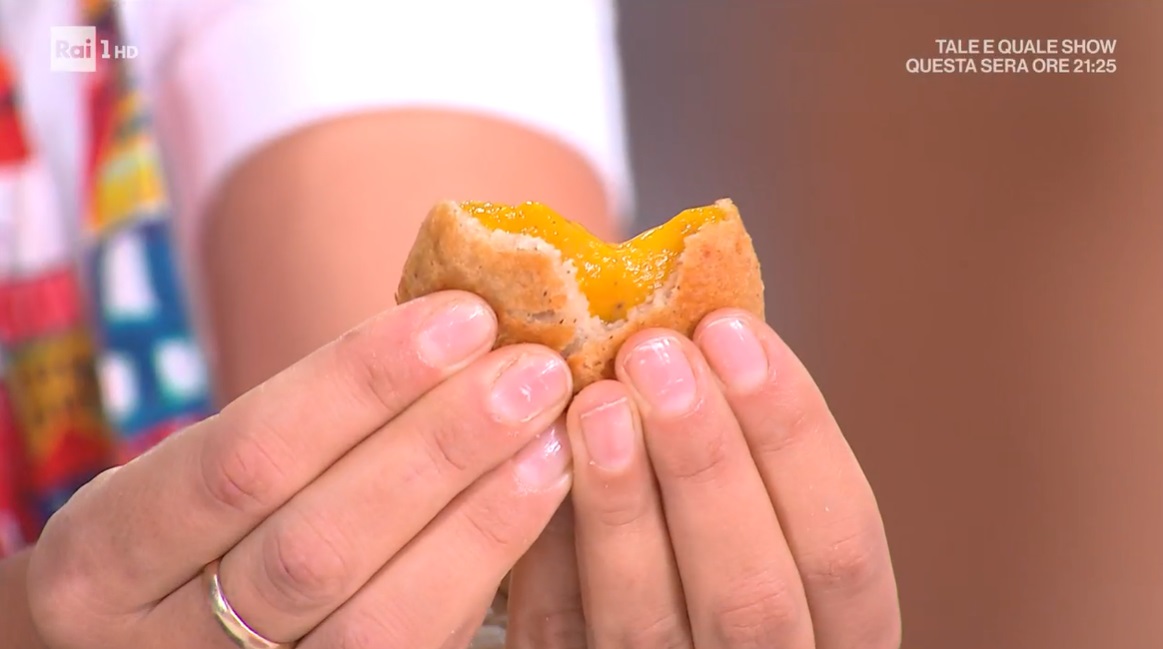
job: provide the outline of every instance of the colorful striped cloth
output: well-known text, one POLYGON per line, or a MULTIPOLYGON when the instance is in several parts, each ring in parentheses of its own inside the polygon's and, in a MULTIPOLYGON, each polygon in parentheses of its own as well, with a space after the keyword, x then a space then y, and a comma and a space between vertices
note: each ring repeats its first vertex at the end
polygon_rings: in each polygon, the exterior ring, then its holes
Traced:
MULTIPOLYGON (((176 430, 209 414, 212 406, 205 363, 190 328, 170 238, 170 206, 161 161, 142 94, 135 88, 130 60, 98 58, 95 73, 74 73, 82 85, 90 147, 86 153, 83 214, 66 216, 58 207, 62 202, 22 125, 18 80, 0 50, 0 375, 0 557, 34 540, 47 518, 78 488, 102 470, 136 456, 176 430)), ((82 6, 85 24, 96 26, 98 38, 120 44, 120 28, 109 0, 86 0, 82 6)))

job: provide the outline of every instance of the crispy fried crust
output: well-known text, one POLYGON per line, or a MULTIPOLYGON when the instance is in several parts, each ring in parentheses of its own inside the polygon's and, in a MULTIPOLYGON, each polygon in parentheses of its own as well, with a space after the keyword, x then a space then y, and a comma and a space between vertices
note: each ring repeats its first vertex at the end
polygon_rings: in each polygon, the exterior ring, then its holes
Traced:
POLYGON ((728 199, 716 203, 727 215, 723 220, 705 225, 687 238, 662 295, 631 310, 626 320, 607 326, 588 316, 586 305, 559 254, 545 245, 531 250, 511 237, 493 235, 450 200, 437 204, 426 218, 406 262, 397 295, 400 303, 440 290, 459 289, 479 294, 497 312, 499 327, 498 346, 523 342, 539 343, 563 353, 572 370, 575 392, 594 381, 614 377, 614 359, 619 347, 633 333, 649 327, 670 328, 690 336, 701 319, 714 310, 734 306, 764 317, 763 285, 756 253, 735 207, 728 199))

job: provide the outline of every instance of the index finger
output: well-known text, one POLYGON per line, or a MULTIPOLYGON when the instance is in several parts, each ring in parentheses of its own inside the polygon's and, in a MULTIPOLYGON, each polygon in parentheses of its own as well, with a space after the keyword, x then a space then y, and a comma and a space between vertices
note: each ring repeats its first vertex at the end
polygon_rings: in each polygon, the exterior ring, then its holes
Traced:
POLYGON ((113 615, 147 607, 193 577, 205 565, 226 553, 237 541, 354 446, 434 386, 492 348, 496 329, 495 315, 481 299, 466 293, 449 292, 415 300, 375 317, 239 398, 216 416, 184 430, 141 457, 83 488, 46 526, 36 557, 50 557, 59 564, 42 571, 34 558, 30 576, 68 577, 67 593, 113 615))
POLYGON ((790 546, 805 589, 818 649, 833 649, 852 646, 899 647, 901 630, 898 598, 885 532, 872 489, 810 374, 770 327, 746 312, 724 311, 712 315, 697 328, 694 339, 723 383, 725 393, 748 442, 790 546))

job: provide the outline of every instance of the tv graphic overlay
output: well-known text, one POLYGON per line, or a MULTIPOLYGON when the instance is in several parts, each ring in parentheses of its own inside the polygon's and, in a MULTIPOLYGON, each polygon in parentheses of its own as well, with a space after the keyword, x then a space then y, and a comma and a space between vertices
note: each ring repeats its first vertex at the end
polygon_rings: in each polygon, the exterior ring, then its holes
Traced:
POLYGON ((905 70, 911 74, 1020 74, 1047 75, 1114 75, 1118 69, 1118 62, 1116 58, 1117 38, 1073 38, 1026 39, 1018 38, 934 38, 935 50, 927 56, 908 58, 905 63, 905 70))
POLYGON ((108 39, 98 39, 96 26, 55 26, 50 28, 50 67, 51 71, 72 72, 96 72, 97 58, 106 59, 135 59, 139 52, 136 46, 113 43, 108 39))
POLYGON ((96 72, 96 28, 92 26, 53 26, 50 33, 50 66, 53 71, 86 72, 96 72))

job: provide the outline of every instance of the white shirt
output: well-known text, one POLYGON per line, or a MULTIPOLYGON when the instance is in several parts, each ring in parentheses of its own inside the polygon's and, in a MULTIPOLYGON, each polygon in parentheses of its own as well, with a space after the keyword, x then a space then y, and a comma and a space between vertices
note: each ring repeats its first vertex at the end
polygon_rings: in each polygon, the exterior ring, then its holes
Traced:
MULTIPOLYGON (((203 207, 229 170, 262 145, 300 127, 343 114, 384 107, 425 105, 463 109, 507 118, 554 136, 582 154, 604 179, 617 214, 629 212, 629 173, 622 128, 621 93, 613 0, 122 0, 116 3, 123 19, 125 44, 137 49, 136 72, 152 112, 166 162, 182 249, 196 239, 203 207)), ((75 223, 80 203, 84 130, 80 73, 50 71, 50 27, 81 24, 79 0, 0 0, 0 46, 16 61, 31 144, 45 158, 66 215, 75 223)))

